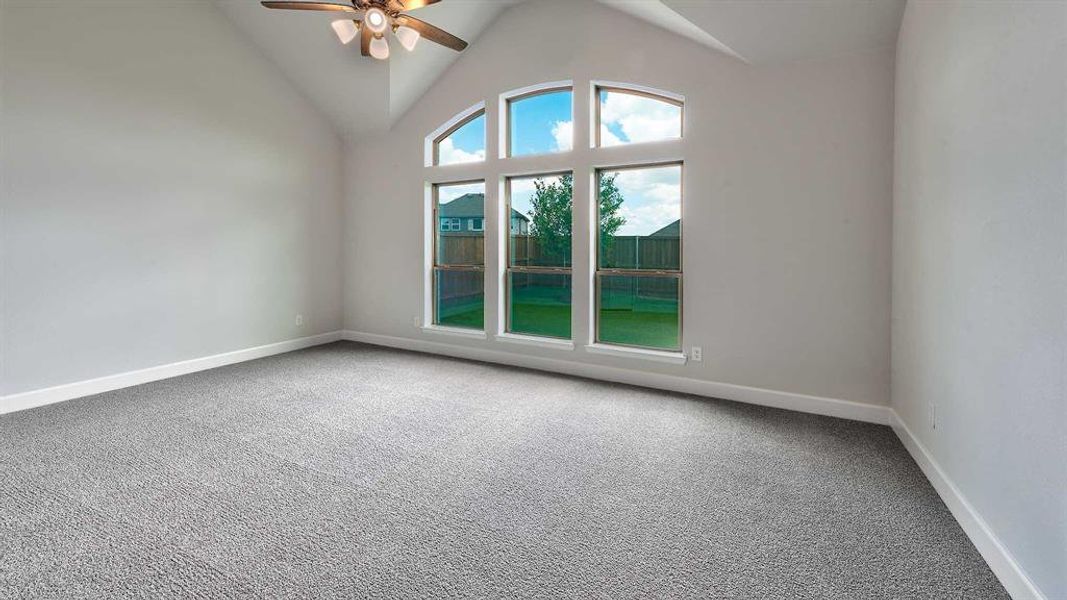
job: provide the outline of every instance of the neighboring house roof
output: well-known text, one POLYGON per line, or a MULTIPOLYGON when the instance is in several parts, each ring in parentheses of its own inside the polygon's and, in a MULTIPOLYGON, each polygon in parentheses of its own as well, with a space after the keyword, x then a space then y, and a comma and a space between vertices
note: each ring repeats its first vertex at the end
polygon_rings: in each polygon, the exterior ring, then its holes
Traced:
MULTIPOLYGON (((484 216, 484 194, 476 193, 468 193, 440 206, 438 213, 440 217, 480 218, 484 216)), ((512 209, 512 218, 519 218, 528 223, 529 219, 519 211, 512 209)))
POLYGON ((670 237, 675 238, 680 237, 680 220, 677 220, 650 234, 648 237, 670 237))

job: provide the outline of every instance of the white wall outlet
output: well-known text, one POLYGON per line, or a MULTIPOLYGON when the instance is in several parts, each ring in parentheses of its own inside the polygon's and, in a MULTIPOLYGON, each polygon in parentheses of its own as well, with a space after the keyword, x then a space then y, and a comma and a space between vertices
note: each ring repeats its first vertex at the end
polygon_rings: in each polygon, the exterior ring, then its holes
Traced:
POLYGON ((702 362, 702 347, 696 346, 691 348, 691 352, 690 357, 695 362, 702 362))
POLYGON ((304 318, 302 314, 297 314, 295 317, 295 324, 298 328, 299 327, 303 326, 304 320, 304 318))
POLYGON ((416 328, 420 327, 420 320, 418 316, 414 316, 412 321, 412 325, 416 328))

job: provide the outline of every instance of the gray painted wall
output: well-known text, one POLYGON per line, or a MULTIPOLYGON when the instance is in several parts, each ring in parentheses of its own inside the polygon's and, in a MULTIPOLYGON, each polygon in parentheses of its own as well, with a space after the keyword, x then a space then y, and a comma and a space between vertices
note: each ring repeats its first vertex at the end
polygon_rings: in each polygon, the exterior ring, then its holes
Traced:
POLYGON ((238 34, 212 4, 205 2, 5 2, 0 9, 0 71, 3 77, 0 120, 0 275, 3 299, 0 323, 0 396, 335 330, 341 325, 341 142, 325 120, 238 34), (306 318, 302 328, 294 325, 298 312, 306 318))
POLYGON ((905 14, 897 53, 892 385, 892 405, 1023 568, 1049 599, 1067 597, 1067 316, 1067 47, 1067 4, 1060 2, 940 2, 910 2, 905 14))
MULTIPOLYGON (((503 14, 386 136, 357 140, 348 151, 346 231, 346 328, 363 332, 491 348, 520 355, 543 356, 877 404, 888 404, 893 96, 893 51, 889 48, 835 58, 768 67, 749 66, 600 4, 544 0, 524 3, 503 14), (703 346, 704 362, 678 366, 586 354, 589 309, 580 267, 576 272, 577 349, 572 353, 500 343, 427 336, 412 325, 422 313, 424 185, 431 171, 423 167, 423 138, 459 112, 484 99, 494 112, 500 93, 528 85, 572 78, 582 94, 591 79, 631 82, 686 95, 687 137, 678 147, 687 161, 684 201, 685 346, 703 346)), ((456 166, 438 169, 436 176, 457 179, 491 172, 492 176, 656 156, 660 149, 620 148, 594 155, 581 134, 571 154, 506 161, 491 159, 485 167, 456 166)), ((496 156, 495 123, 489 122, 490 156, 496 156)), ((588 248, 576 249, 576 266, 588 259, 588 248)))

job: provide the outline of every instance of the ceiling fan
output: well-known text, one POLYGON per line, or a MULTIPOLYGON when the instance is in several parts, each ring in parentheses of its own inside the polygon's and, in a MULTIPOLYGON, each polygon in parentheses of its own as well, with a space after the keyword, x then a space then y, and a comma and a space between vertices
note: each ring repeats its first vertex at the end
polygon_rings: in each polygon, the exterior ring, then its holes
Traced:
POLYGON ((323 2, 279 1, 262 1, 262 5, 268 8, 277 9, 336 12, 349 14, 348 18, 333 21, 331 25, 341 42, 346 45, 358 36, 360 40, 361 54, 383 60, 389 58, 389 46, 384 34, 391 29, 401 45, 409 51, 413 50, 419 39, 424 38, 457 51, 463 51, 469 44, 459 38, 439 28, 407 14, 406 12, 439 2, 441 0, 350 0, 350 4, 323 2))

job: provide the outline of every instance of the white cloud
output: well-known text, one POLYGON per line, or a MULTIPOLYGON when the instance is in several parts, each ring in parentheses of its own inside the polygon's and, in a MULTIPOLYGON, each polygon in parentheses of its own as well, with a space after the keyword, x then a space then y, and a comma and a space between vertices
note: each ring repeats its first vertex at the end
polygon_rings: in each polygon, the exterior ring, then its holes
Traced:
POLYGON ((618 235, 648 235, 680 218, 681 186, 680 176, 682 170, 677 166, 660 167, 619 171, 614 182, 625 199, 619 211, 626 218, 626 222, 619 231, 618 235))
POLYGON ((475 193, 484 194, 485 189, 484 184, 480 183, 461 184, 455 185, 442 185, 438 187, 438 202, 442 205, 462 196, 469 193, 475 193))
POLYGON ((681 109, 672 104, 633 94, 609 92, 605 96, 605 101, 601 103, 602 145, 606 146, 624 143, 645 142, 680 137, 681 119, 681 109), (613 134, 607 139, 604 134, 607 125, 613 125, 623 132, 622 140, 613 134))
POLYGON ((531 200, 536 190, 534 182, 539 178, 547 185, 557 184, 560 180, 560 176, 552 176, 550 177, 525 177, 512 179, 510 183, 511 201, 512 207, 522 213, 527 214, 532 208, 531 200))
POLYGON ((535 189, 534 183, 535 179, 533 178, 516 178, 511 180, 510 187, 512 197, 532 195, 535 189))
POLYGON ((556 144, 556 151, 568 151, 572 149, 573 143, 573 121, 556 121, 552 128, 552 134, 556 144))
POLYGON ((472 152, 468 152, 459 148, 455 148, 453 140, 449 137, 442 140, 438 143, 439 164, 443 165, 460 163, 479 162, 485 160, 485 150, 483 149, 472 152))

